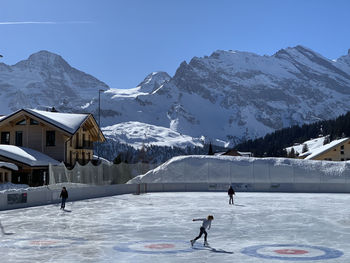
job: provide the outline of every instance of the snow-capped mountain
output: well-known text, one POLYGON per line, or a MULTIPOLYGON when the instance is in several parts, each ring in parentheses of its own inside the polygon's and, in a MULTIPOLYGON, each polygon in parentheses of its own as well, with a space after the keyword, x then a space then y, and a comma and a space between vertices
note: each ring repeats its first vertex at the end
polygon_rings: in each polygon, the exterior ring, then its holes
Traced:
POLYGON ((275 130, 297 124, 310 123, 318 120, 334 118, 350 110, 350 104, 347 102, 350 96, 350 54, 333 61, 305 47, 298 46, 293 48, 282 49, 272 56, 260 56, 249 52, 229 51, 216 51, 211 56, 200 58, 194 57, 189 63, 183 62, 171 79, 167 79, 152 88, 152 91, 141 93, 142 85, 138 87, 139 95, 128 98, 117 96, 110 92, 105 92, 103 111, 107 109, 108 115, 104 114, 104 123, 113 124, 117 118, 118 122, 137 121, 159 126, 167 127, 177 132, 195 137, 205 136, 217 144, 216 139, 234 144, 244 139, 258 137, 275 130))
MULTIPOLYGON (((97 113, 99 89, 107 90, 101 94, 101 124, 113 139, 131 143, 142 143, 144 139, 144 131, 152 127, 158 126, 155 130, 168 128, 178 135, 199 138, 203 136, 214 144, 223 145, 234 144, 244 139, 262 136, 277 129, 297 124, 310 123, 318 120, 334 118, 350 110, 350 54, 331 60, 303 46, 283 49, 271 56, 262 56, 248 52, 219 50, 206 57, 195 57, 188 63, 182 62, 173 77, 164 72, 154 72, 147 76, 137 87, 126 90, 110 89, 107 85, 93 77, 71 67, 59 56, 43 50, 12 66, 0 64, 0 97, 5 102, 0 110, 6 114, 22 107, 37 108, 44 106, 53 106, 62 111, 81 111, 97 113), (122 129, 137 131, 141 139, 137 142, 134 137, 126 137, 122 129)), ((163 141, 168 139, 161 136, 157 140, 163 141)), ((190 145, 200 140, 194 139, 190 145)))
POLYGON ((26 60, 21 61, 14 65, 10 66, 0 62, 0 98, 2 102, 0 106, 0 114, 8 114, 21 108, 42 108, 54 106, 63 111, 74 111, 81 110, 82 106, 90 103, 93 98, 97 96, 99 89, 108 89, 107 85, 91 76, 70 66, 61 56, 46 51, 42 51, 33 54, 26 60))

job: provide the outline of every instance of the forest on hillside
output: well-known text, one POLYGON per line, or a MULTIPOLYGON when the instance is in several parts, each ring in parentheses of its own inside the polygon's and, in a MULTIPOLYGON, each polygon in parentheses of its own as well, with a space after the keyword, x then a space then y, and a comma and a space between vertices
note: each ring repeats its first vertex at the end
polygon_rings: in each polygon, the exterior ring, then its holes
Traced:
POLYGON ((254 157, 287 157, 287 153, 284 149, 296 143, 301 143, 310 139, 322 136, 329 135, 330 141, 342 137, 350 137, 350 112, 347 113, 336 118, 336 119, 320 121, 310 124, 305 124, 301 126, 297 125, 279 130, 268 134, 263 137, 252 140, 248 140, 235 146, 236 150, 244 152, 252 152, 254 157))

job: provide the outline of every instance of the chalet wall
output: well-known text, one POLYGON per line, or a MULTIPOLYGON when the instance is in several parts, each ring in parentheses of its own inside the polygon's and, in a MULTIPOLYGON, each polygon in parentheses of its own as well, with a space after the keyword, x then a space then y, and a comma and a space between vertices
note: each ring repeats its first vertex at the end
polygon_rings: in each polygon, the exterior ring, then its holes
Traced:
POLYGON ((93 155, 93 143, 92 138, 93 138, 92 134, 88 131, 83 128, 85 127, 81 127, 71 139, 67 141, 66 163, 73 165, 78 161, 82 164, 84 164, 91 160, 93 155))
MULTIPOLYGON (((16 131, 22 131, 23 135, 22 136, 23 144, 22 146, 36 150, 45 154, 59 161, 64 161, 64 155, 65 157, 64 148, 64 144, 68 137, 65 136, 60 130, 52 128, 43 124, 36 125, 32 125, 28 119, 25 125, 16 125, 15 122, 11 124, 4 125, 0 127, 0 132, 10 132, 10 145, 16 145, 16 131), (46 146, 46 131, 55 131, 55 146, 46 146)), ((24 118, 19 118, 17 121, 24 118)))
POLYGON ((336 147, 325 153, 315 157, 314 160, 326 160, 339 161, 343 161, 350 160, 350 140, 346 141, 345 140, 344 144, 341 144, 336 147))

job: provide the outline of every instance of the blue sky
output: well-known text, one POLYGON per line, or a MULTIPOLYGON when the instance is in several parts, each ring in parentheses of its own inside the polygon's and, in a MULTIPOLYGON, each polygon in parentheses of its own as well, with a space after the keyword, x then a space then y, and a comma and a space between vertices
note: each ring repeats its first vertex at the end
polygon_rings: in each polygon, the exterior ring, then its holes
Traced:
POLYGON ((72 66, 96 77, 113 88, 133 88, 153 71, 167 71, 172 77, 181 62, 185 60, 189 62, 192 57, 209 55, 217 49, 249 51, 262 55, 271 55, 283 48, 301 45, 308 47, 330 59, 334 59, 346 54, 350 46, 350 21, 349 17, 350 1, 344 0, 164 0, 0 0, 0 52, 3 56, 0 61, 10 65, 27 58, 31 54, 41 50, 46 50, 59 54, 72 66))

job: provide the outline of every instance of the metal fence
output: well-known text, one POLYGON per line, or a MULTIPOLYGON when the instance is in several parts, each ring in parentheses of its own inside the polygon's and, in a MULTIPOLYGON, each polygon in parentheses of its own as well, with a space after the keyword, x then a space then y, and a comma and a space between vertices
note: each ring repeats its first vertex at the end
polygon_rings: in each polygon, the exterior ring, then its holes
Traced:
POLYGON ((90 161, 87 165, 80 165, 78 162, 73 169, 67 169, 65 165, 62 163, 59 165, 49 165, 49 184, 65 183, 66 182, 96 185, 121 184, 125 183, 136 176, 143 174, 152 169, 156 167, 156 165, 145 163, 128 164, 124 163, 118 164, 110 164, 102 163, 97 166, 93 165, 90 161))

